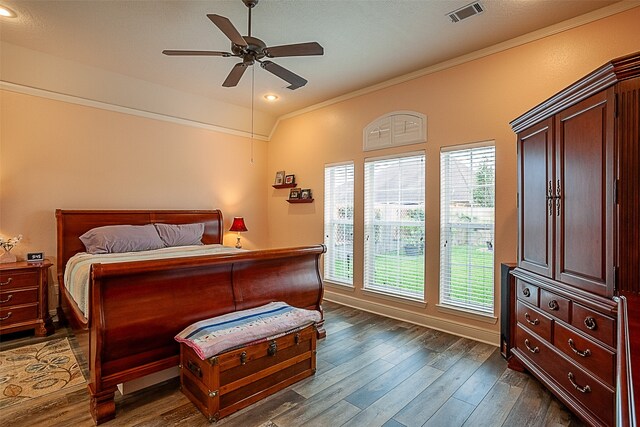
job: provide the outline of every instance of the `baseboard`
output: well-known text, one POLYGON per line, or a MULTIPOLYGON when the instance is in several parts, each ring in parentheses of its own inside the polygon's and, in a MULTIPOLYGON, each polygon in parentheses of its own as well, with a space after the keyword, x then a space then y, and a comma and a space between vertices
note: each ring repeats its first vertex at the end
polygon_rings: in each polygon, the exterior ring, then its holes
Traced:
POLYGON ((325 288, 324 296, 324 300, 347 306, 368 312, 422 326, 492 345, 499 347, 500 335, 499 331, 493 331, 475 327, 428 315, 416 313, 411 311, 396 307, 392 307, 382 303, 362 300, 353 296, 336 293, 325 288))

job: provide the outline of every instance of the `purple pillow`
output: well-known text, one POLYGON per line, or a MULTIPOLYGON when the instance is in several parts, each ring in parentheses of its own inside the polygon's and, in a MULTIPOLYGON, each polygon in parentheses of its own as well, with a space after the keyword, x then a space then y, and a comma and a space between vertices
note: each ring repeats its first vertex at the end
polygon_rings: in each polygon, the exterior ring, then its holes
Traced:
POLYGON ((194 245, 202 245, 202 239, 204 231, 204 223, 180 224, 181 225, 156 223, 154 225, 161 239, 167 247, 194 245))
POLYGON ((91 254, 134 252, 164 248, 165 246, 156 229, 152 224, 142 225, 143 226, 123 225, 104 226, 91 229, 82 235, 80 239, 85 246, 87 252, 91 254))

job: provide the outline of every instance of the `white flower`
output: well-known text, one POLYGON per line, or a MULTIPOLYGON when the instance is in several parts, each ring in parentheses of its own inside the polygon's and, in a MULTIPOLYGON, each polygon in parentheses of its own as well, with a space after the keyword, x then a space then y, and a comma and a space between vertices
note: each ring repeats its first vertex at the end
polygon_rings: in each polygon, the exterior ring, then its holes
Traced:
POLYGON ((6 240, 4 238, 0 237, 0 247, 2 247, 5 251, 9 252, 10 251, 22 240, 23 236, 21 234, 17 236, 6 240))

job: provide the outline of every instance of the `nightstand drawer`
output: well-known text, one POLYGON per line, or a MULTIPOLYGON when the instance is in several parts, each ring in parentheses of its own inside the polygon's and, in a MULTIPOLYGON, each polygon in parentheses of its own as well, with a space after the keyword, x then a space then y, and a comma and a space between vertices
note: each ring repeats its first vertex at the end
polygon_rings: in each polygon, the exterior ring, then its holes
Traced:
POLYGON ((13 289, 38 286, 39 280, 38 271, 6 271, 4 272, 0 272, 0 291, 5 291, 13 289))
POLYGON ((554 346, 560 350, 596 376, 600 378, 611 386, 614 386, 615 358, 615 353, 611 352, 600 345, 576 332, 571 330, 560 323, 556 323, 554 331, 554 346))
POLYGON ((12 291, 4 292, 0 292, 0 308, 7 308, 7 307, 39 302, 38 301, 38 288, 28 288, 26 289, 17 289, 12 291))
POLYGON ((550 342, 551 340, 552 319, 544 314, 519 301, 517 303, 517 319, 519 323, 546 340, 550 342))
POLYGON ((572 319, 571 324, 578 329, 591 336, 613 347, 615 346, 615 336, 616 332, 615 327, 615 320, 575 303, 574 302, 572 312, 572 319))
POLYGON ((5 327, 15 324, 23 322, 34 321, 38 319, 38 304, 34 304, 30 305, 20 306, 15 307, 5 308, 0 309, 0 326, 5 327))

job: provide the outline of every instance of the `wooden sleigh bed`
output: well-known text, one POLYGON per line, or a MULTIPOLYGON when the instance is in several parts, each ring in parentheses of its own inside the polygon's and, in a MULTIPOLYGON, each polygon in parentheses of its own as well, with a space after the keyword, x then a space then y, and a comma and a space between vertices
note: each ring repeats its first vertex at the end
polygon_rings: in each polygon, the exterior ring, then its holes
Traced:
MULTIPOLYGON (((223 236, 222 214, 219 210, 203 211, 174 211, 152 210, 119 211, 57 210, 57 274, 60 291, 59 317, 71 325, 87 358, 90 372, 89 391, 91 398, 90 410, 94 421, 99 424, 115 417, 114 393, 119 384, 176 366, 179 362, 179 346, 173 337, 188 325, 203 319, 276 301, 283 301, 293 306, 322 311, 323 285, 319 271, 319 258, 326 248, 322 245, 279 249, 244 251, 232 253, 157 260, 93 264, 90 271, 88 317, 83 315, 64 285, 65 267, 72 256, 86 250, 78 237, 92 228, 108 225, 142 225, 155 223, 178 224, 205 223, 202 243, 207 244, 221 244, 223 236)), ((325 336, 323 321, 318 324, 319 339, 325 336)))

